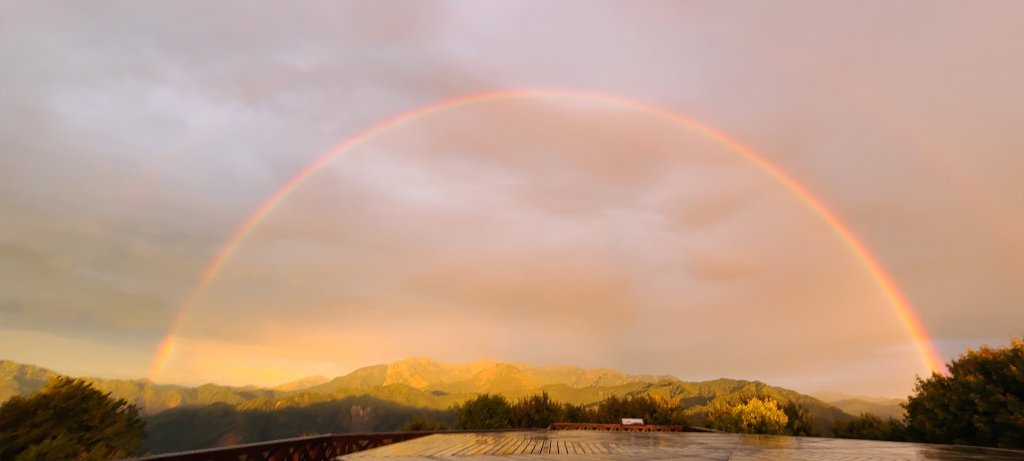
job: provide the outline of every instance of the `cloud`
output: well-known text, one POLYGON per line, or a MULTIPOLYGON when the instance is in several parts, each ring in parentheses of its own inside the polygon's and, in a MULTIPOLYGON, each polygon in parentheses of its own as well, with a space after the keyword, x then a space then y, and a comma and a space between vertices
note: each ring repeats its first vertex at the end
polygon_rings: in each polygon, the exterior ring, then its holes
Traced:
MULTIPOLYGON (((313 3, 283 8, 269 3, 64 5, 13 3, 0 7, 0 86, 0 283, 5 327, 147 355, 206 265, 242 220, 286 180, 339 142, 396 113, 461 95, 504 88, 552 87, 617 93, 689 115, 745 143, 800 181, 849 224, 907 292, 930 331, 950 346, 1018 334, 1021 259, 1020 142, 1015 130, 1023 113, 1017 4, 969 5, 874 4, 773 5, 577 2, 553 4, 430 2, 413 6, 389 2, 313 3)), ((771 376, 783 382, 841 383, 848 378, 835 363, 865 364, 891 353, 891 370, 917 366, 906 335, 871 279, 819 217, 764 173, 714 142, 653 115, 595 102, 525 99, 461 107, 408 123, 357 147, 294 192, 248 237, 204 296, 182 332, 187 341, 233 352, 243 363, 270 349, 289 374, 288 359, 317 370, 350 367, 416 354, 461 361, 481 352, 501 359, 570 362, 684 376, 771 376), (304 360, 286 344, 296 331, 314 331, 324 352, 304 360), (331 359, 354 338, 386 344, 376 353, 331 359)), ((183 381, 218 369, 211 367, 167 371, 183 381)), ((44 363, 63 346, 51 337, 35 360, 44 363)), ((858 385, 896 388, 900 377, 881 383, 864 378, 858 385)), ((278 372, 239 369, 236 377, 278 372)))

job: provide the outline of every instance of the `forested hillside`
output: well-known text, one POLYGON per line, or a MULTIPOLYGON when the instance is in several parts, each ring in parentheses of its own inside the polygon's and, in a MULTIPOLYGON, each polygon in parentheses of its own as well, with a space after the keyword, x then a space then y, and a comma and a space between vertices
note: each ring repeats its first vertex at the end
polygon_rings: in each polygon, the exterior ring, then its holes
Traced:
MULTIPOLYGON (((485 393, 502 395, 511 401, 545 393, 553 400, 590 409, 609 397, 649 396, 667 406, 678 407, 689 424, 703 425, 711 405, 733 405, 752 396, 769 397, 779 402, 793 402, 810 412, 812 428, 818 433, 828 433, 836 421, 850 420, 850 415, 813 397, 759 382, 725 379, 689 383, 670 376, 630 375, 612 370, 557 366, 538 367, 485 360, 464 364, 447 364, 418 357, 389 364, 366 367, 328 381, 316 376, 273 389, 231 387, 209 384, 196 387, 157 384, 144 380, 119 380, 87 379, 98 389, 137 405, 146 417, 150 435, 143 447, 148 452, 175 451, 321 433, 397 430, 416 420, 451 424, 453 415, 447 410, 485 393)), ((41 388, 56 373, 42 368, 5 361, 0 363, 3 374, 0 384, 4 399, 12 395, 27 395, 41 388)))

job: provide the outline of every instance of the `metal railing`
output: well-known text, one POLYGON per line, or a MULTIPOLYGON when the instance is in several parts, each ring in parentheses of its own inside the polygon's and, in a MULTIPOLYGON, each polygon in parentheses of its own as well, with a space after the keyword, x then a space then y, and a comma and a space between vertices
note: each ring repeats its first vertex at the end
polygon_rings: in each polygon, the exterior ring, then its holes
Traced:
POLYGON ((687 430, 685 426, 677 425, 664 425, 640 424, 634 425, 612 424, 586 423, 554 423, 548 428, 551 430, 579 430, 602 431, 629 432, 683 432, 687 430))
MULTIPOLYGON (((330 461, 340 456, 438 433, 501 432, 510 432, 535 429, 500 429, 496 430, 456 430, 417 432, 402 432, 324 435, 285 439, 225 447, 163 454, 134 458, 125 461, 330 461)), ((683 426, 661 425, 632 425, 585 423, 553 423, 547 430, 626 431, 635 432, 680 432, 696 429, 683 426)))
POLYGON ((314 436, 288 439, 218 448, 163 454, 137 458, 128 461, 329 461, 339 456, 433 434, 436 432, 394 432, 390 433, 346 434, 314 436))

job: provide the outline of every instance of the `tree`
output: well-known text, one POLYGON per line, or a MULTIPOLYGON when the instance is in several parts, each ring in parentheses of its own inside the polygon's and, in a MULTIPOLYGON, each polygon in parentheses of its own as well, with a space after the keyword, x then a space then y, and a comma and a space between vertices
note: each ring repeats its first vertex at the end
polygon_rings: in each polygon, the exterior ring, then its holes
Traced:
POLYGON ((429 418, 423 415, 417 415, 412 418, 402 425, 399 430, 403 432, 432 431, 445 431, 450 430, 450 425, 446 422, 437 419, 429 418))
POLYGON ((134 454, 146 436, 143 422, 139 417, 137 408, 123 400, 116 400, 94 388, 84 380, 61 377, 52 381, 37 393, 27 398, 14 396, 0 407, 0 459, 20 461, 66 460, 93 461, 127 457, 134 454))
POLYGON ((563 403, 562 408, 563 414, 560 422, 577 423, 583 423, 588 422, 592 419, 591 412, 582 404, 563 403))
POLYGON ((914 393, 905 405, 908 437, 918 441, 993 446, 1005 448, 1024 448, 1024 361, 1024 337, 1013 339, 1010 347, 1000 348, 983 347, 977 351, 969 350, 949 364, 949 376, 934 373, 926 380, 918 379, 914 393))
POLYGON ((520 428, 546 428, 553 423, 564 419, 565 412, 560 404, 552 400, 546 391, 541 394, 523 398, 517 401, 511 408, 511 422, 513 427, 520 428))
POLYGON ((863 413, 850 421, 842 422, 836 422, 834 428, 834 436, 838 438, 866 439, 875 440, 900 441, 906 440, 905 433, 905 427, 902 421, 890 417, 886 421, 875 415, 868 413, 863 413))
POLYGON ((675 405, 647 394, 638 394, 621 397, 611 396, 600 402, 597 407, 594 416, 595 422, 604 423, 619 423, 622 418, 642 418, 646 424, 676 424, 681 425, 686 424, 682 409, 675 405))
POLYGON ((785 403, 782 408, 788 420, 785 429, 785 433, 789 435, 802 436, 812 436, 813 416, 807 408, 794 401, 790 400, 785 403))
POLYGON ((499 429, 511 427, 511 408, 507 400, 501 395, 484 394, 453 408, 457 421, 456 429, 499 429))
POLYGON ((774 399, 767 397, 752 397, 731 406, 721 403, 716 403, 711 406, 708 411, 707 423, 709 427, 725 431, 764 434, 785 434, 789 420, 785 412, 774 399))
POLYGON ((785 413, 775 400, 768 398, 761 399, 755 397, 742 404, 733 407, 733 413, 737 420, 741 432, 764 434, 784 434, 788 419, 785 413))

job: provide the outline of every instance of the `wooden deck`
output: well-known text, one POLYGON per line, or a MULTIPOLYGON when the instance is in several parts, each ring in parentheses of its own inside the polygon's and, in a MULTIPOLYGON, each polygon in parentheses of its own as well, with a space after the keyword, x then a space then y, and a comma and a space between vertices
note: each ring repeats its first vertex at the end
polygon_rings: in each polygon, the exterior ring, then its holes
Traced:
POLYGON ((1015 451, 871 441, 817 438, 743 435, 738 434, 565 431, 527 431, 436 434, 341 457, 342 460, 389 460, 402 461, 470 460, 523 461, 584 459, 613 461, 622 460, 706 460, 719 461, 764 460, 840 461, 865 460, 887 461, 918 460, 952 461, 981 460, 999 461, 1024 460, 1024 453, 1015 451))

